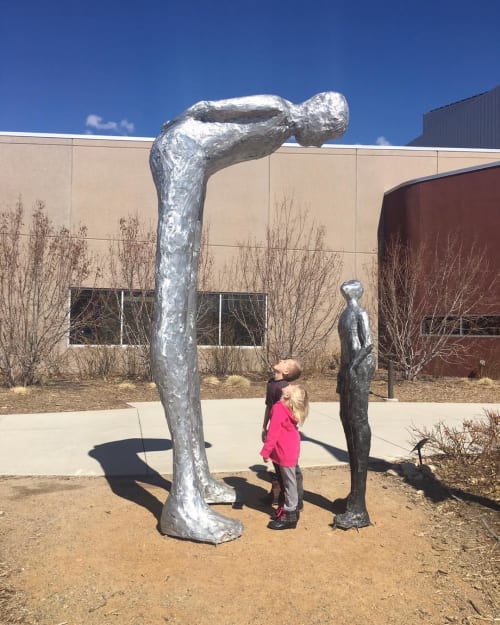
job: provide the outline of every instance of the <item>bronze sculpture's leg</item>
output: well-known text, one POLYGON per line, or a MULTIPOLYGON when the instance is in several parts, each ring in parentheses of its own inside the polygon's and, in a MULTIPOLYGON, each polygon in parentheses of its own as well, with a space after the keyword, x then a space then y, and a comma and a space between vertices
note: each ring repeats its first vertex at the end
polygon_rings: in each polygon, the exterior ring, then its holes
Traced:
POLYGON ((354 446, 354 441, 353 424, 349 417, 350 411, 350 398, 347 393, 342 393, 340 401, 340 416, 346 440, 348 451, 350 470, 350 491, 347 500, 347 505, 351 500, 355 483, 354 474, 355 470, 353 458, 355 453, 354 446))
POLYGON ((335 516, 335 526, 344 529, 355 527, 363 527, 371 524, 366 505, 366 485, 368 462, 371 439, 371 432, 367 417, 368 403, 367 393, 360 393, 358 387, 347 391, 341 401, 344 411, 341 407, 341 419, 346 437, 349 455, 351 482, 351 489, 347 499, 346 512, 335 516))

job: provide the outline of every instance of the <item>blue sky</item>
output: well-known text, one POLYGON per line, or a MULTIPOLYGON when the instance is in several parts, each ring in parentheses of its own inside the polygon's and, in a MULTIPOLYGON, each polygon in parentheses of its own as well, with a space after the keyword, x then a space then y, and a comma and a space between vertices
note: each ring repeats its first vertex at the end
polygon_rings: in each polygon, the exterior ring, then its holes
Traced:
POLYGON ((322 90, 340 91, 348 98, 351 114, 350 128, 339 142, 345 144, 384 144, 403 145, 420 134, 423 112, 488 90, 500 83, 500 0, 421 0, 417 2, 350 0, 167 0, 120 1, 100 0, 0 0, 0 131, 122 135, 156 137, 163 123, 197 101, 263 93, 277 94, 297 103, 322 90))

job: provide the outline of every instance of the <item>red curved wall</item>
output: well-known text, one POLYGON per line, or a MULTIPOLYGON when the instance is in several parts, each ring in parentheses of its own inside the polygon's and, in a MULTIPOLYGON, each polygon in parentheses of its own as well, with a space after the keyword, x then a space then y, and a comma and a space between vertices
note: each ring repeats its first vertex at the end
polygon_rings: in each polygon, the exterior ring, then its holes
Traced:
MULTIPOLYGON (((499 282, 500 266, 500 163, 493 166, 448 174, 410 183, 387 193, 384 198, 379 235, 380 250, 395 235, 400 237, 401 241, 411 246, 427 241, 432 249, 435 242, 445 241, 450 233, 458 233, 464 249, 478 243, 486 249, 488 270, 483 273, 481 281, 487 298, 473 314, 491 314, 500 315, 500 286, 499 282)), ((500 374, 500 336, 489 336, 483 337, 471 336, 466 338, 470 346, 470 353, 464 363, 452 365, 439 360, 434 361, 428 368, 429 372, 444 375, 470 376, 477 374, 480 358, 486 361, 485 375, 497 378, 500 374)), ((429 273, 438 270, 430 256, 427 261, 429 273)))

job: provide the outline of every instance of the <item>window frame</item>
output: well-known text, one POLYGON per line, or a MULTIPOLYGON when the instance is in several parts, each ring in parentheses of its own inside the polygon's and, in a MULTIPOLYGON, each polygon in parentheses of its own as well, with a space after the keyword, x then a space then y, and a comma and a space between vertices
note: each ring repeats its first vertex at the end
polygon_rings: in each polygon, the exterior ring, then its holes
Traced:
MULTIPOLYGON (((451 338, 500 338, 500 314, 468 314, 460 317, 455 316, 437 315, 430 315, 423 317, 421 325, 421 336, 448 336, 451 338), (451 320, 458 320, 459 324, 456 332, 447 333, 426 331, 425 328, 426 323, 432 324, 433 320, 439 320, 438 323, 441 324, 447 317, 451 320), (498 333, 487 333, 483 334, 474 331, 474 320, 482 320, 492 318, 497 320, 498 333)), ((494 324, 490 327, 495 328, 494 324)))
MULTIPOLYGON (((139 294, 147 299, 154 297, 154 290, 97 288, 89 287, 71 287, 69 291, 69 302, 70 312, 68 320, 67 347, 137 347, 145 344, 125 342, 127 333, 125 307, 127 300, 135 294, 139 294), (116 313, 116 321, 118 325, 115 331, 119 331, 119 342, 104 342, 78 341, 72 340, 73 307, 77 304, 78 300, 73 300, 75 292, 78 297, 88 295, 90 301, 94 293, 102 293, 106 298, 115 294, 119 309, 116 313)), ((217 343, 207 343, 197 340, 199 348, 237 347, 242 349, 249 348, 261 348, 265 346, 267 339, 267 293, 236 292, 226 291, 199 291, 197 295, 198 307, 203 296, 214 296, 218 297, 217 314, 217 343), (253 305, 262 306, 261 310, 264 327, 260 329, 261 333, 260 341, 252 341, 253 337, 249 337, 245 344, 231 343, 224 342, 224 298, 236 298, 243 295, 246 299, 257 298, 253 305)), ((249 331, 235 318, 235 323, 241 325, 240 332, 249 331)), ((258 320, 255 325, 259 331, 258 320)), ((87 328, 92 326, 90 320, 87 328)))

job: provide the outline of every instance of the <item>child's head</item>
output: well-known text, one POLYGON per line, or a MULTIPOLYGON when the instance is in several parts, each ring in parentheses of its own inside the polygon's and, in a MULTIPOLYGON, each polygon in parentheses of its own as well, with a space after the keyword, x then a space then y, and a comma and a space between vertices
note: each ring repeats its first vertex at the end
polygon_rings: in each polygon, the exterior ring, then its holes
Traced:
POLYGON ((296 420, 302 425, 306 418, 308 413, 309 404, 307 391, 301 385, 289 385, 283 389, 282 396, 282 400, 290 409, 296 420))
POLYGON ((281 359, 278 363, 273 366, 275 380, 285 380, 290 382, 295 380, 299 378, 302 372, 302 369, 300 364, 297 360, 288 358, 289 359, 281 359))

